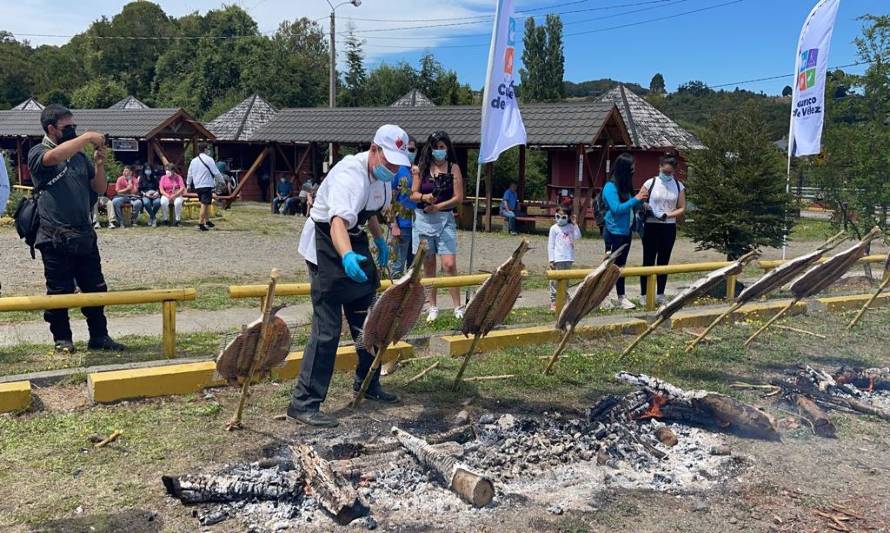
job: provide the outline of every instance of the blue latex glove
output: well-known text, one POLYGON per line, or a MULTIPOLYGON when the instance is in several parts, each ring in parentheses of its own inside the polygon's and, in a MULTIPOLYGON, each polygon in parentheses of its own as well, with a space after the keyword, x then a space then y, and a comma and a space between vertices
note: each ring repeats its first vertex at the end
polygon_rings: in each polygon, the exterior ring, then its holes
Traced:
POLYGON ((360 283, 368 281, 367 276, 360 266, 359 263, 367 261, 367 257, 360 255, 353 251, 348 251, 342 258, 342 264, 347 275, 354 281, 360 283))
POLYGON ((379 267, 384 268, 388 265, 389 253, 389 247, 384 237, 380 236, 374 238, 374 242, 378 249, 377 263, 379 267))

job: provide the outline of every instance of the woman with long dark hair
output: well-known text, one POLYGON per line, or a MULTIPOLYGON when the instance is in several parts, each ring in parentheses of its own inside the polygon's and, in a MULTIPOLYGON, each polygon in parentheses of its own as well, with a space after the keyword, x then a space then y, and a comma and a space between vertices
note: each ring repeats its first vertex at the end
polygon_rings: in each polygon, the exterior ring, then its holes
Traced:
MULTIPOLYGON (((632 235, 631 227, 634 216, 634 209, 647 199, 649 193, 644 189, 634 196, 633 191, 634 157, 628 152, 623 152, 614 162, 611 175, 603 189, 602 196, 607 209, 604 216, 605 225, 603 231, 606 254, 627 244, 616 261, 616 265, 623 267, 626 263, 629 252, 632 235)), ((636 306, 626 297, 624 278, 619 278, 616 287, 618 305, 625 309, 632 309, 636 306)))
MULTIPOLYGON (((674 155, 665 155, 660 158, 659 175, 646 181, 641 190, 646 192, 649 198, 646 208, 646 221, 642 239, 643 247, 643 266, 665 265, 669 263, 677 232, 676 219, 684 214, 686 206, 685 186, 674 177, 678 161, 674 155)), ((656 304, 664 304, 667 275, 657 275, 657 283, 656 304)), ((646 279, 641 276, 641 294, 644 300, 647 293, 646 279)))
MULTIPOLYGON (((422 150, 418 163, 413 168, 413 178, 411 200, 417 202, 412 241, 413 252, 416 253, 420 240, 426 240, 429 254, 424 262, 425 278, 436 277, 436 256, 441 257, 441 265, 447 276, 456 275, 457 232, 454 209, 463 203, 464 193, 463 177, 449 135, 443 131, 437 131, 430 135, 422 150)), ((437 291, 431 287, 428 291, 428 322, 438 318, 437 291)), ((459 320, 463 317, 464 309, 460 304, 460 289, 455 287, 450 289, 455 315, 459 320)))

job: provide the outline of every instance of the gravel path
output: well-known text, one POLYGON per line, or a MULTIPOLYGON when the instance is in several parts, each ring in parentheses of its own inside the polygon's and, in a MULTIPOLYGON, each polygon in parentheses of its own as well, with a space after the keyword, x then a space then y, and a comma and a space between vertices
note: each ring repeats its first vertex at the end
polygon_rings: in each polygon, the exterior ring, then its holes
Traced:
MULTIPOLYGON (((190 285, 199 280, 217 279, 226 282, 262 282, 272 267, 279 267, 285 280, 305 280, 305 264, 295 249, 304 218, 269 215, 266 206, 258 204, 239 204, 229 211, 212 232, 200 233, 192 225, 176 228, 159 227, 155 229, 143 227, 99 231, 99 243, 106 278, 112 290, 190 285)), ((11 226, 1 226, 0 231, 0 256, 2 260, 0 278, 5 296, 43 293, 44 287, 41 259, 31 260, 28 251, 11 226)), ((516 246, 517 238, 500 233, 492 234, 479 233, 476 239, 476 269, 491 271, 507 258, 516 246)), ((694 243, 686 239, 679 239, 675 248, 672 263, 723 260, 722 254, 712 251, 696 251, 694 243)), ((545 235, 531 235, 532 249, 524 259, 531 272, 543 272, 547 267, 547 239, 545 235)), ((579 266, 589 266, 599 261, 604 250, 601 238, 584 238, 576 246, 579 266)), ((468 269, 470 233, 461 231, 459 235, 459 270, 464 273, 468 269)), ((629 265, 641 265, 642 249, 638 240, 632 243, 629 265)), ((789 253, 791 257, 812 249, 812 242, 791 242, 789 253)), ((764 258, 781 258, 781 250, 765 250, 764 258)))

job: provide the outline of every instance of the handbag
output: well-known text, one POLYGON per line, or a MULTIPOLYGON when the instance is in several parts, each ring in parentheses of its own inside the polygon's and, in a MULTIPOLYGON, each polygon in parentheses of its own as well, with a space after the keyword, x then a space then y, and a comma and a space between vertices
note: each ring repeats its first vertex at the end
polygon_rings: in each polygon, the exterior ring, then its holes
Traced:
POLYGON ((38 206, 38 200, 42 189, 51 187, 63 177, 64 177, 68 169, 68 164, 66 163, 63 169, 55 176, 42 188, 35 183, 32 195, 24 197, 20 200, 13 216, 15 220, 16 231, 20 238, 25 240, 25 244, 29 246, 31 258, 36 260, 35 245, 40 227, 40 220, 38 206))

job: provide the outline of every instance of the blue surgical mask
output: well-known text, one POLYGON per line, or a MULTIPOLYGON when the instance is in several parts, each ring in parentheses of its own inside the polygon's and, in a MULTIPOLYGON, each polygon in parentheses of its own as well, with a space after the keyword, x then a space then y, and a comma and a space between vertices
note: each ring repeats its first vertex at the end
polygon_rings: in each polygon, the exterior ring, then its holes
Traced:
POLYGON ((415 160, 416 156, 416 151, 410 151, 409 150, 408 155, 409 162, 413 164, 415 160))
POLYGON ((673 177, 672 175, 668 175, 663 173, 664 172, 660 172, 659 175, 660 180, 664 182, 669 182, 673 177))
POLYGON ((433 158, 438 161, 441 161, 445 159, 447 155, 447 150, 445 149, 433 149, 432 152, 433 158))
POLYGON ((385 165, 378 165, 373 168, 373 175, 377 180, 385 182, 391 182, 395 175, 395 173, 387 168, 385 165))

